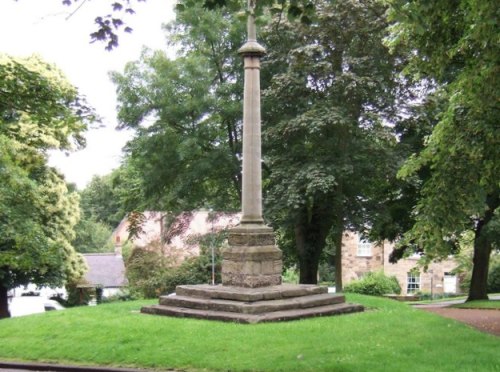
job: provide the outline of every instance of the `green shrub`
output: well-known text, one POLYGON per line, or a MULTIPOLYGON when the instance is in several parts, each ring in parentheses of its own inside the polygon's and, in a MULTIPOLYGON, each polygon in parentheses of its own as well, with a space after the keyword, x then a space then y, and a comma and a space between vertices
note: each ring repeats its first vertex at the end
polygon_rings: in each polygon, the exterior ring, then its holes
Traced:
POLYGON ((491 293, 499 293, 500 291, 500 263, 498 263, 490 267, 490 268, 488 276, 488 292, 491 293))
MULTIPOLYGON (((177 285, 206 284, 211 283, 211 266, 206 256, 199 256, 197 257, 192 257, 185 260, 180 266, 171 268, 167 272, 163 279, 163 293, 170 293, 174 292, 177 285)), ((220 267, 216 267, 215 271, 217 276, 215 282, 220 282, 219 276, 220 272, 220 267)))
POLYGON ((215 277, 215 283, 221 283, 220 275, 221 265, 220 246, 225 235, 220 232, 216 234, 208 234, 204 236, 193 238, 192 242, 200 245, 200 255, 188 258, 178 265, 179 257, 165 255, 163 244, 159 241, 152 242, 145 248, 133 248, 127 263, 126 273, 129 283, 130 295, 137 298, 154 298, 164 294, 174 292, 177 285, 188 284, 206 284, 211 283, 212 269, 212 244, 214 249, 215 277))
POLYGON ((321 262, 318 269, 319 281, 321 283, 327 283, 331 284, 335 282, 335 266, 327 262, 321 262))
POLYGON ((296 268, 294 267, 290 267, 285 270, 282 276, 282 279, 283 283, 292 284, 298 284, 299 282, 299 276, 296 268))
POLYGON ((129 282, 129 288, 132 295, 141 298, 154 298, 165 292, 163 280, 168 270, 169 264, 168 260, 161 252, 161 248, 159 243, 151 244, 146 248, 134 248, 131 253, 127 261, 126 270, 126 275, 129 282))
POLYGON ((66 284, 66 289, 68 296, 66 301, 59 301, 63 306, 68 307, 87 305, 90 301, 93 295, 95 295, 95 289, 89 286, 84 285, 87 283, 79 282, 72 282, 66 284))
POLYGON ((382 272, 370 272, 365 276, 359 280, 354 281, 344 286, 344 292, 355 293, 370 295, 381 296, 387 294, 400 294, 401 290, 400 286, 395 276, 387 276, 382 272))

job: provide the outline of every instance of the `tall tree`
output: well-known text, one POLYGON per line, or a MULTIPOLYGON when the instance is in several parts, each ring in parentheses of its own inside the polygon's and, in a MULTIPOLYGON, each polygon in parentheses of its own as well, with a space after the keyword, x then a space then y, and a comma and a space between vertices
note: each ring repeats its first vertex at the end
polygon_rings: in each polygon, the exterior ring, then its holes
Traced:
POLYGON ((125 214, 122 208, 120 198, 118 194, 117 185, 115 185, 115 179, 118 171, 116 171, 104 176, 94 176, 91 181, 80 193, 80 204, 82 212, 82 218, 88 220, 93 220, 104 224, 110 228, 115 228, 121 220, 125 214))
POLYGON ((365 230, 368 209, 376 187, 394 172, 392 154, 395 139, 390 128, 382 122, 393 113, 399 86, 397 78, 398 59, 390 54, 383 42, 386 32, 385 6, 379 1, 354 1, 332 2, 316 2, 316 18, 310 26, 277 18, 271 26, 269 37, 269 59, 262 69, 270 65, 274 76, 265 94, 264 123, 266 164, 270 174, 266 197, 267 206, 272 212, 274 222, 282 231, 286 239, 294 243, 299 262, 301 283, 316 283, 319 261, 329 236, 335 244, 336 276, 337 289, 342 290, 341 261, 341 245, 343 230, 350 229, 365 230))
POLYGON ((75 250, 80 253, 105 252, 113 251, 113 244, 111 240, 112 230, 107 224, 98 221, 93 218, 81 217, 77 224, 74 227, 75 234, 72 243, 75 250))
POLYGON ((74 235, 73 228, 79 218, 78 197, 75 193, 69 193, 62 177, 53 169, 47 166, 47 150, 54 148, 65 149, 84 144, 82 134, 88 123, 94 116, 91 110, 82 103, 75 88, 70 85, 56 68, 43 62, 39 57, 16 59, 0 54, 0 286, 0 318, 8 316, 7 290, 16 286, 31 283, 42 285, 56 285, 65 280, 82 275, 83 261, 76 254, 70 243, 74 235))
MULTIPOLYGON (((264 122, 266 154, 264 165, 267 189, 266 203, 272 222, 293 236, 290 240, 298 249, 303 283, 315 283, 318 263, 328 235, 334 232, 338 262, 338 284, 341 288, 340 252, 342 231, 346 228, 363 228, 368 198, 377 183, 395 169, 388 166, 394 139, 381 121, 392 112, 395 94, 399 86, 394 73, 399 60, 390 56, 382 41, 385 35, 385 7, 374 1, 363 5, 353 2, 331 5, 325 1, 318 5, 316 21, 309 27, 299 22, 286 22, 278 17, 261 39, 268 46, 269 56, 263 65, 263 86, 268 88, 265 95, 264 122)), ((159 52, 145 54, 140 62, 128 65, 124 75, 114 74, 121 102, 120 117, 122 125, 137 129, 137 136, 128 146, 128 162, 140 176, 146 198, 166 209, 179 210, 211 205, 224 208, 238 203, 240 188, 239 175, 242 77, 240 60, 236 52, 242 41, 244 22, 230 13, 219 11, 207 12, 201 7, 186 6, 179 14, 176 24, 170 28, 172 38, 181 48, 181 57, 171 61, 159 52)), ((259 22, 265 22, 268 16, 263 16, 259 22)))
POLYGON ((415 224, 406 234, 402 244, 416 247, 425 251, 427 260, 445 257, 456 249, 456 243, 465 232, 470 230, 474 232, 474 264, 468 300, 487 299, 487 278, 490 254, 493 248, 500 246, 495 227, 498 223, 500 200, 500 131, 498 125, 499 78, 498 73, 499 57, 497 47, 500 31, 498 27, 498 8, 494 1, 478 1, 462 0, 443 2, 434 2, 391 0, 390 5, 393 22, 391 45, 405 46, 412 51, 413 58, 407 70, 410 74, 435 82, 441 95, 445 97, 445 106, 423 150, 411 156, 399 174, 407 180, 425 167, 431 171, 422 186, 418 203, 414 211, 415 224))
POLYGON ((241 192, 241 173, 239 161, 241 150, 241 118, 242 74, 236 50, 241 45, 244 23, 234 21, 230 14, 219 11, 208 12, 199 5, 179 13, 176 22, 168 28, 171 40, 179 49, 179 56, 174 60, 169 59, 164 53, 147 51, 142 55, 141 61, 127 64, 124 74, 114 73, 113 80, 117 86, 118 98, 120 103, 118 116, 121 126, 136 129, 136 136, 126 147, 128 169, 136 174, 141 183, 141 188, 148 205, 162 210, 177 211, 188 210, 204 206, 216 209, 234 209, 239 203, 241 192))

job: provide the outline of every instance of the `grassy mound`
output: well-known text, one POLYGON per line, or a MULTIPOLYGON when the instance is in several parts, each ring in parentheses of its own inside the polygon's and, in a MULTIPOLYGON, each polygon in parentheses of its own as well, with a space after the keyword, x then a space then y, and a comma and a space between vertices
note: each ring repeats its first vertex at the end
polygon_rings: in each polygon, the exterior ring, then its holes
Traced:
POLYGON ((481 333, 460 323, 415 309, 405 304, 386 299, 353 294, 348 296, 348 301, 363 304, 368 308, 367 312, 335 317, 317 318, 294 322, 248 325, 152 316, 138 313, 140 307, 157 301, 142 301, 108 304, 95 307, 78 308, 0 321, 0 359, 92 365, 106 365, 164 369, 173 368, 188 370, 219 371, 444 371, 470 370, 491 371, 500 369, 500 359, 498 355, 499 339, 493 336, 481 333))

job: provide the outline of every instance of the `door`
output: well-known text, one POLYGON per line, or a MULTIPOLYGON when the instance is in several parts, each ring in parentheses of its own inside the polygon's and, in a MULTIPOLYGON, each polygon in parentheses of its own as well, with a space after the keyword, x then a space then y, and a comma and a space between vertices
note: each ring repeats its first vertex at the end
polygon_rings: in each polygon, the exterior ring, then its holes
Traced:
POLYGON ((444 293, 456 293, 457 291, 457 282, 456 275, 455 275, 451 273, 445 273, 444 276, 444 280, 443 287, 444 293))

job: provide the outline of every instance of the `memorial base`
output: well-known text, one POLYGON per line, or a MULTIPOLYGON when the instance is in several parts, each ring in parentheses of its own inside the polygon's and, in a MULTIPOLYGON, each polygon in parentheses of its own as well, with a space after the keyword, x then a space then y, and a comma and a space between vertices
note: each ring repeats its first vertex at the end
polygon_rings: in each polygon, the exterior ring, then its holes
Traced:
POLYGON ((141 308, 141 313, 169 316, 224 321, 250 324, 266 322, 288 321, 313 317, 338 315, 363 311, 365 309, 361 305, 345 303, 345 297, 340 294, 329 294, 327 288, 315 285, 298 285, 285 284, 273 286, 252 288, 225 286, 197 285, 186 285, 178 286, 174 295, 160 297, 159 304, 141 308))
POLYGON ((341 294, 329 294, 328 288, 315 285, 303 285, 281 284, 282 266, 282 253, 275 245, 274 233, 271 228, 256 224, 242 224, 230 231, 228 239, 229 247, 223 252, 222 273, 222 285, 181 285, 176 288, 176 294, 160 297, 159 304, 142 308, 141 313, 180 317, 184 317, 245 323, 255 323, 292 320, 320 316, 328 316, 364 311, 361 305, 345 303, 345 297, 341 294))

